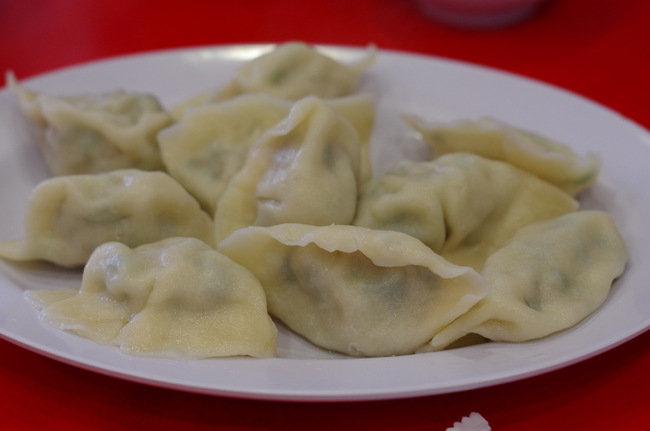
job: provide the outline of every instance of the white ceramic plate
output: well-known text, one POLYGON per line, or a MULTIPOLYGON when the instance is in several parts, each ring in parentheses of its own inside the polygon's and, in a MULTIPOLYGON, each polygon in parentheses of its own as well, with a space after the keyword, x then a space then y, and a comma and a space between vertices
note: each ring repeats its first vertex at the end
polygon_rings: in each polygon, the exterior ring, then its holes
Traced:
MULTIPOLYGON (((279 337, 279 357, 271 359, 232 358, 189 361, 164 360, 123 355, 117 348, 99 346, 78 336, 50 328, 39 321, 35 312, 22 297, 25 289, 79 287, 80 273, 39 265, 15 265, 0 261, 0 335, 5 339, 42 354, 82 368, 117 377, 158 386, 209 394, 262 399, 293 400, 362 400, 396 398, 452 392, 498 384, 547 372, 601 353, 641 333, 650 326, 650 266, 643 262, 650 253, 650 231, 647 227, 650 204, 650 135, 643 129, 615 113, 589 101, 547 85, 484 68, 434 58, 384 51, 364 78, 362 90, 376 93, 378 100, 378 122, 373 144, 378 172, 400 156, 417 157, 421 150, 397 116, 402 112, 415 113, 429 119, 448 120, 489 115, 568 143, 579 153, 598 152, 604 161, 601 175, 595 186, 581 198, 583 207, 605 209, 613 215, 629 247, 630 261, 626 273, 616 284, 603 307, 576 327, 542 340, 520 344, 491 343, 443 352, 397 357, 362 359, 346 358, 321 351, 282 328, 279 337)), ((112 59, 61 70, 22 82, 28 88, 58 94, 111 91, 118 88, 156 93, 168 106, 197 92, 224 85, 239 64, 272 48, 266 44, 169 51, 112 59)), ((11 95, 5 90, 0 91, 0 239, 21 238, 27 198, 33 187, 48 176, 30 130, 11 95)), ((323 51, 345 62, 360 58, 364 50, 338 47, 322 47, 323 51)))

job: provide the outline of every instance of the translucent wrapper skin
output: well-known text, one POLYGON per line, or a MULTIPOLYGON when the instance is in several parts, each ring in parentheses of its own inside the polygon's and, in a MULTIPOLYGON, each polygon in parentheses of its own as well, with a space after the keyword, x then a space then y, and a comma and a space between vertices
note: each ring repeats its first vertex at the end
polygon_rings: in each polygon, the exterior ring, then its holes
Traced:
POLYGON ((155 134, 172 123, 172 119, 154 95, 117 90, 110 93, 67 96, 56 96, 32 92, 20 86, 12 74, 8 74, 8 86, 17 97, 26 116, 35 126, 37 138, 47 166, 53 175, 91 174, 123 169, 160 170, 163 166, 155 134))
POLYGON ((210 244, 214 244, 214 231, 212 219, 200 207, 197 201, 176 181, 164 172, 152 172, 129 169, 99 174, 61 176, 48 179, 39 184, 31 194, 25 220, 25 236, 21 240, 0 241, 0 257, 18 261, 42 260, 66 267, 79 267, 85 265, 95 248, 106 242, 119 241, 132 247, 176 236, 194 237, 210 244))
POLYGON ((123 244, 115 242, 104 244, 96 249, 85 267, 81 287, 77 289, 28 291, 27 298, 40 310, 40 318, 47 323, 60 329, 71 331, 100 343, 118 346, 127 354, 175 358, 200 358, 230 356, 275 357, 277 330, 267 312, 264 293, 259 283, 251 273, 199 240, 192 238, 170 238, 165 240, 131 249, 123 244))
POLYGON ((611 217, 606 212, 589 210, 573 213, 533 224, 522 229, 502 248, 489 257, 485 263, 482 274, 490 288, 489 294, 472 309, 437 334, 427 348, 441 349, 467 334, 477 334, 494 341, 520 342, 542 337, 573 326, 598 309, 606 299, 614 280, 622 274, 628 258, 626 248, 611 217))
MULTIPOLYGON (((217 203, 230 181, 242 168, 251 147, 263 134, 289 116, 295 102, 263 94, 245 94, 226 101, 201 105, 187 109, 177 123, 161 131, 158 135, 161 154, 167 171, 183 185, 201 204, 204 209, 213 216, 216 211, 217 203)), ((361 156, 361 181, 368 179, 371 175, 369 144, 375 117, 374 98, 367 95, 354 95, 352 96, 323 100, 326 105, 348 120, 358 133, 361 156)))
POLYGON ((351 223, 355 215, 361 172, 361 148, 358 134, 350 122, 321 100, 317 98, 306 98, 296 103, 287 118, 261 136, 253 145, 241 170, 233 177, 218 202, 215 217, 216 240, 220 241, 236 230, 249 226, 269 226, 289 222, 319 225, 351 223))
POLYGON ((179 119, 188 107, 227 100, 243 94, 267 94, 272 96, 294 101, 311 96, 322 98, 337 98, 351 95, 357 91, 361 74, 375 62, 376 50, 374 46, 370 46, 365 57, 351 64, 343 64, 327 56, 308 44, 301 42, 288 42, 276 46, 273 50, 243 64, 227 84, 216 90, 203 92, 181 103, 171 110, 174 118, 179 119))
POLYGON ((490 118, 484 118, 477 120, 465 120, 448 123, 427 122, 415 116, 404 116, 407 123, 420 132, 433 151, 435 157, 454 152, 469 152, 493 159, 507 162, 529 172, 554 185, 573 196, 592 185, 596 181, 600 168, 600 159, 594 154, 579 156, 568 146, 536 133, 514 127, 506 123, 490 118))
POLYGON ((402 233, 339 225, 319 227, 301 224, 284 224, 270 227, 251 227, 239 230, 217 245, 219 250, 251 271, 260 281, 266 293, 270 313, 281 320, 292 329, 321 347, 355 356, 383 356, 409 354, 428 344, 435 334, 473 306, 487 294, 487 286, 482 278, 470 268, 453 265, 433 252, 418 240, 402 233))
POLYGON ((427 162, 401 162, 384 174, 365 183, 361 192, 353 224, 378 229, 402 231, 416 237, 447 259, 458 265, 468 265, 480 271, 486 258, 508 241, 517 230, 529 224, 578 210, 578 204, 574 199, 556 187, 527 172, 506 163, 469 153, 451 153, 427 162))
POLYGON ((172 126, 157 134, 163 160, 168 172, 182 184, 201 204, 206 211, 213 216, 219 199, 232 177, 237 174, 243 165, 251 145, 262 134, 287 116, 292 106, 291 102, 266 95, 246 95, 225 102, 199 106, 187 110, 180 120, 172 126))

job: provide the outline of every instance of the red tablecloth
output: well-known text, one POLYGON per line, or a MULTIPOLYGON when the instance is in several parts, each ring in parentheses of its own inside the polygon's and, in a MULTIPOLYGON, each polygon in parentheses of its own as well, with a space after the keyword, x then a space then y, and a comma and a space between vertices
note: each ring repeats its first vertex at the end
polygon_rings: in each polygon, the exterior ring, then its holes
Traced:
MULTIPOLYGON (((213 0, 0 0, 0 71, 12 68, 20 79, 67 66, 101 58, 151 50, 201 45, 298 40, 316 43, 366 46, 370 41, 383 48, 411 51, 472 62, 532 77, 571 90, 613 109, 650 129, 650 26, 650 2, 643 0, 558 0, 547 3, 532 19, 512 27, 481 31, 447 27, 427 19, 410 0, 243 0, 228 2, 213 0)), ((344 403, 289 403, 230 399, 166 390, 106 377, 56 362, 0 340, 0 429, 126 429, 150 427, 154 429, 267 429, 442 430, 474 410, 482 414, 495 430, 650 429, 650 332, 599 356, 542 376, 474 391, 391 401, 344 403)))

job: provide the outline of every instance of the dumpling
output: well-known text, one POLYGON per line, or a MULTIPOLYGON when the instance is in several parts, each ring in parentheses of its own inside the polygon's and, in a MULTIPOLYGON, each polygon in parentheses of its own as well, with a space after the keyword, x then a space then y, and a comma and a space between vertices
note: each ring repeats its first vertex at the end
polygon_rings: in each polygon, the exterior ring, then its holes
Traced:
POLYGON ((179 358, 199 358, 229 356, 271 357, 275 355, 277 330, 267 311, 264 291, 255 277, 248 271, 199 240, 192 238, 171 238, 132 249, 119 242, 106 243, 97 248, 90 258, 84 270, 81 287, 77 289, 27 291, 26 298, 40 310, 40 319, 57 328, 74 332, 101 344, 116 345, 129 354, 179 358))
POLYGON ((0 257, 15 261, 45 260, 61 266, 72 267, 84 265, 95 248, 106 242, 118 241, 132 247, 176 236, 194 237, 213 245, 213 223, 208 214, 202 211, 197 201, 166 173, 134 170, 119 170, 101 174, 62 176, 45 180, 36 187, 30 198, 25 223, 25 239, 0 242, 0 257))
POLYGON ((38 139, 46 164, 53 175, 91 174, 123 169, 160 170, 163 166, 156 140, 156 134, 172 122, 170 115, 165 111, 156 97, 152 95, 131 92, 117 91, 105 94, 58 97, 33 92, 20 87, 14 77, 10 72, 7 76, 8 87, 19 99, 23 112, 37 127, 38 139))
POLYGON ((227 100, 242 94, 262 93, 277 97, 296 101, 309 96, 324 98, 336 98, 350 95, 356 91, 361 74, 375 61, 376 51, 372 46, 367 56, 354 64, 343 64, 320 52, 312 46, 302 42, 288 42, 278 45, 271 51, 243 64, 236 73, 230 83, 215 93, 206 92, 182 103, 173 109, 173 114, 176 119, 180 118, 185 109, 191 106, 227 100))
POLYGON ((426 345, 436 333, 476 304, 488 292, 484 280, 471 268, 457 266, 440 257, 415 238, 399 232, 381 231, 346 225, 334 225, 319 227, 300 224, 284 224, 270 227, 251 227, 239 230, 217 245, 218 250, 249 269, 260 281, 266 293, 269 312, 295 331, 321 347, 355 356, 383 356, 409 354, 426 345))
POLYGON ((469 265, 479 271, 486 257, 504 244, 517 230, 528 224, 575 211, 579 204, 571 197, 550 184, 524 171, 503 162, 492 160, 468 153, 452 153, 428 162, 402 161, 383 175, 372 179, 363 186, 353 224, 376 229, 401 231, 420 239, 434 251, 458 265, 469 265))
POLYGON ((315 96, 323 98, 333 98, 349 95, 356 91, 360 75, 374 62, 375 52, 372 48, 368 56, 355 64, 345 65, 321 53, 316 49, 302 42, 289 42, 277 46, 274 50, 255 59, 243 65, 238 71, 232 81, 217 97, 222 98, 227 98, 244 93, 265 93, 284 98, 296 100, 309 96, 315 96))
POLYGON ((524 170, 528 171, 560 188, 572 196, 595 183, 600 167, 600 159, 594 154, 588 154, 583 157, 579 156, 570 148, 562 143, 554 141, 535 133, 513 127, 503 122, 488 118, 477 120, 464 120, 446 124, 442 123, 427 123, 415 116, 405 116, 406 121, 415 129, 421 133, 425 140, 431 147, 436 157, 453 152, 469 152, 493 159, 505 161, 524 170))
MULTIPOLYGON (((218 200, 232 177, 242 168, 250 147, 259 136, 288 116, 294 103, 262 94, 240 96, 224 102, 195 107, 187 110, 179 122, 159 133, 158 138, 163 161, 169 173, 181 183, 201 204, 210 214, 214 214, 218 200)), ((366 179, 371 176, 369 143, 374 121, 374 97, 363 95, 357 95, 348 97, 326 100, 326 104, 347 119, 358 132, 362 154, 361 167, 361 178, 366 179)))
POLYGON ((218 202, 215 217, 215 229, 217 242, 237 229, 253 225, 266 226, 290 222, 318 225, 337 224, 349 224, 355 216, 360 174, 360 149, 358 133, 345 118, 317 98, 307 98, 295 103, 287 118, 261 136, 251 148, 244 166, 230 182, 218 202))
POLYGON ((370 157, 370 141, 374 130, 375 118, 375 100, 372 96, 360 94, 344 97, 324 100, 326 104, 349 121, 351 125, 355 128, 359 136, 359 142, 361 154, 361 160, 359 180, 363 183, 372 177, 373 173, 370 157))
POLYGON ((241 169, 251 145, 261 134, 285 118, 291 110, 292 102, 264 95, 245 95, 226 102, 197 107, 187 110, 179 122, 159 132, 158 139, 163 160, 168 172, 184 186, 200 203, 207 212, 214 214, 217 202, 231 178, 241 169))
POLYGON ((606 212, 590 210, 572 213, 524 227, 505 245, 486 260, 482 274, 490 288, 488 295, 472 309, 437 334, 425 349, 440 350, 469 333, 477 334, 494 341, 519 342, 539 338, 573 326, 598 309, 606 299, 613 281, 623 272, 627 259, 626 249, 612 218, 606 212))

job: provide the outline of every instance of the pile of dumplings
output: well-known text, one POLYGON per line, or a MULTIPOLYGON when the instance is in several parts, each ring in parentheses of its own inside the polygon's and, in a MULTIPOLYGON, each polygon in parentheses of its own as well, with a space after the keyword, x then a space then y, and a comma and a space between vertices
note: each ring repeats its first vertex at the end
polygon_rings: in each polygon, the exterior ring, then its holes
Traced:
POLYGON ((8 86, 34 128, 51 177, 37 186, 30 197, 23 239, 0 242, 0 258, 16 261, 42 261, 68 268, 84 268, 80 288, 28 291, 26 296, 46 323, 132 354, 177 358, 246 356, 262 358, 276 356, 277 324, 283 324, 320 348, 360 357, 400 355, 441 350, 486 340, 520 342, 539 338, 573 326, 600 307, 627 263, 626 248, 610 215, 600 210, 580 210, 576 195, 596 181, 600 164, 596 155, 578 156, 568 146, 491 118, 465 119, 450 123, 432 122, 404 112, 403 123, 432 148, 431 160, 401 160, 381 175, 373 175, 370 158, 375 117, 375 96, 358 91, 360 80, 378 55, 372 46, 359 62, 344 65, 302 42, 289 42, 243 64, 227 85, 192 97, 168 110, 152 95, 118 91, 103 95, 55 96, 29 91, 8 74, 8 86))

